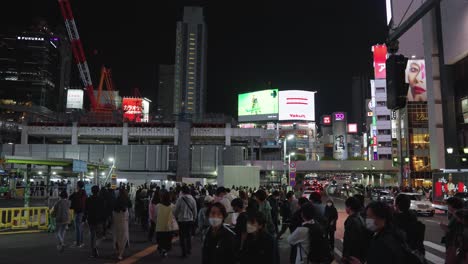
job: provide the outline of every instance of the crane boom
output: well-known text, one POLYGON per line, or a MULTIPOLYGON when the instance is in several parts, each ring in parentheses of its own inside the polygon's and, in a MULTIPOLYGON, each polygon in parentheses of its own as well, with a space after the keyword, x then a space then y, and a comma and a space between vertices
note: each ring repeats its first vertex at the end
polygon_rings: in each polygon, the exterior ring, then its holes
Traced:
POLYGON ((68 0, 58 0, 65 24, 71 43, 72 50, 77 66, 79 70, 80 78, 82 81, 87 94, 90 101, 91 106, 91 110, 95 110, 97 106, 96 99, 94 96, 94 89, 91 78, 89 68, 87 63, 86 58, 82 45, 78 32, 72 11, 70 3, 68 0))

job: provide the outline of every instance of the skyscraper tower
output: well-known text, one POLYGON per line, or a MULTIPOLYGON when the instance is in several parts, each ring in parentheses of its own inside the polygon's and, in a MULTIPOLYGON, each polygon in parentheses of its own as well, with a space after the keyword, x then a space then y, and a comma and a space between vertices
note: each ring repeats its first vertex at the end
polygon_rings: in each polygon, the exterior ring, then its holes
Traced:
POLYGON ((175 73, 174 82, 175 87, 174 94, 174 113, 177 115, 182 113, 189 114, 194 117, 203 117, 206 105, 206 63, 207 41, 207 30, 203 14, 203 7, 184 7, 183 20, 177 22, 176 43, 175 73))

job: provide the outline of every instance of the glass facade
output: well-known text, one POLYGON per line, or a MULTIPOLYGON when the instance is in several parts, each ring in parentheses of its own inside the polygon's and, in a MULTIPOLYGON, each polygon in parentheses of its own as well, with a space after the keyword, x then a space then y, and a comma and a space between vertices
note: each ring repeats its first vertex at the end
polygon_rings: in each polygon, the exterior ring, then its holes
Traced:
POLYGON ((427 102, 408 102, 407 106, 408 136, 408 142, 407 157, 409 157, 408 166, 411 181, 413 186, 431 185, 432 176, 430 158, 430 141, 428 123, 428 119, 427 102))

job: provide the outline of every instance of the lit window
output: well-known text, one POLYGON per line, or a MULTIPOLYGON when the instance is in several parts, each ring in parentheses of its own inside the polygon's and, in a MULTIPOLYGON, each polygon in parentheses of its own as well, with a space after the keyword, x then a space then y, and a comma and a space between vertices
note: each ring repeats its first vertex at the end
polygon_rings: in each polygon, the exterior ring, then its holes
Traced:
POLYGON ((195 55, 195 52, 189 52, 189 55, 195 55))
POLYGON ((194 46, 196 44, 194 42, 190 42, 189 44, 194 46))
POLYGON ((190 77, 188 78, 193 80, 195 78, 191 76, 188 76, 190 77))
POLYGON ((194 84, 194 82, 188 82, 188 84, 194 84))
POLYGON ((196 63, 192 62, 189 62, 190 65, 194 65, 196 63))
POLYGON ((194 47, 190 47, 189 50, 195 50, 195 48, 194 47))
POLYGON ((194 38, 188 38, 193 41, 196 39, 194 38))
POLYGON ((196 74, 193 72, 189 72, 189 74, 194 75, 192 74, 196 74))

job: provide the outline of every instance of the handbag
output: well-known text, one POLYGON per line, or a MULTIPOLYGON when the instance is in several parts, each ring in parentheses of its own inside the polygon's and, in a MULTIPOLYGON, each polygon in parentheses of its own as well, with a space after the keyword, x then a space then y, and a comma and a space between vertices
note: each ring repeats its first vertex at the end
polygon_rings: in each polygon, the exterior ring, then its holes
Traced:
POLYGON ((168 225, 169 227, 169 231, 178 231, 179 229, 179 227, 176 219, 172 212, 172 209, 170 212, 169 218, 168 216, 169 221, 168 225))

